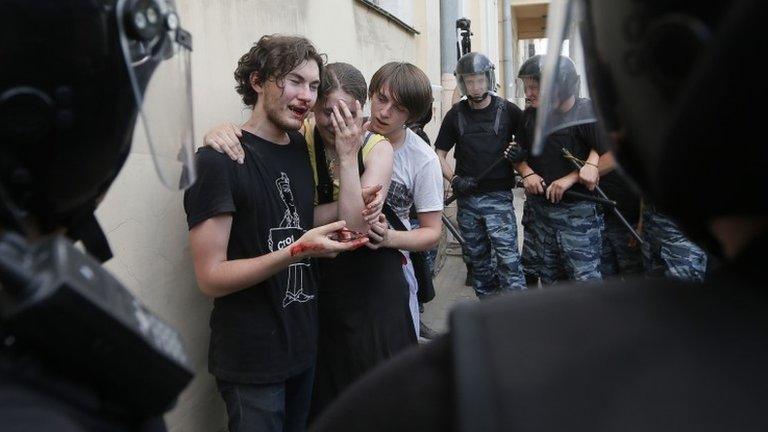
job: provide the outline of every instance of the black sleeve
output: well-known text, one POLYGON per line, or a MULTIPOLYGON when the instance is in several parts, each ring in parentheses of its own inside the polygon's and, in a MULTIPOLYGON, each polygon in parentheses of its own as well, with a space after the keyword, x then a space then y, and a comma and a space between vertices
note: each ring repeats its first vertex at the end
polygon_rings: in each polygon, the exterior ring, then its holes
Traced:
POLYGON ((199 149, 196 155, 196 164, 198 177, 196 181, 184 194, 184 206, 187 217, 188 228, 190 229, 202 221, 221 214, 235 212, 234 197, 233 174, 234 162, 225 155, 219 153, 207 146, 199 149))
POLYGON ((456 107, 459 105, 457 104, 449 110, 442 122, 435 144, 435 148, 440 150, 449 151, 454 146, 458 139, 457 124, 458 120, 456 107))
POLYGON ((509 120, 510 128, 510 134, 508 137, 507 142, 512 142, 512 135, 515 135, 515 140, 519 142, 519 129, 521 124, 522 116, 522 112, 520 108, 516 105, 508 101, 505 101, 509 120))
POLYGON ((529 110, 525 110, 520 116, 517 129, 518 132, 517 137, 517 142, 524 148, 530 151, 532 146, 535 118, 536 114, 535 111, 529 110))
POLYGON ((412 129, 426 144, 431 146, 431 142, 429 137, 424 130, 423 127, 419 126, 412 129))
POLYGON ((355 431, 380 432, 390 431, 449 432, 456 430, 453 403, 454 398, 449 337, 444 336, 425 345, 409 349, 363 377, 347 389, 339 398, 328 406, 312 426, 310 430, 315 432, 348 430, 355 431))
POLYGON ((591 123, 584 125, 580 128, 585 142, 588 148, 593 149, 600 155, 602 155, 608 151, 607 139, 599 126, 595 123, 591 123))

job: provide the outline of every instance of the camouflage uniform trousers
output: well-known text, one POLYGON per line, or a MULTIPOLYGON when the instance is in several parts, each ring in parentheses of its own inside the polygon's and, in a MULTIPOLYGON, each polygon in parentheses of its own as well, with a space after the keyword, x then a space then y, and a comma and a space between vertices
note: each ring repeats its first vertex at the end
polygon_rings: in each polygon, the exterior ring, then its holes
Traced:
POLYGON ((523 266, 531 266, 525 270, 539 277, 544 285, 552 284, 563 279, 580 281, 601 280, 600 261, 602 245, 601 234, 603 227, 603 217, 594 203, 582 201, 553 204, 547 201, 543 196, 526 194, 526 205, 528 209, 528 215, 524 217, 525 235, 523 254, 523 266))
POLYGON ((707 255, 702 249, 686 237, 672 220, 657 211, 651 206, 646 206, 643 212, 643 235, 644 244, 642 248, 643 262, 646 276, 653 277, 667 277, 687 281, 703 281, 707 264, 707 255))
POLYGON ((527 198, 524 204, 522 220, 523 230, 523 244, 521 260, 526 281, 529 286, 535 286, 539 278, 541 277, 544 252, 543 251, 543 230, 538 227, 535 222, 537 220, 543 220, 543 212, 540 211, 540 206, 536 204, 526 195, 527 198))
POLYGON ((605 223, 602 237, 601 272, 603 277, 639 275, 643 273, 643 261, 639 243, 634 247, 629 246, 630 242, 633 238, 632 234, 628 230, 617 218, 610 214, 604 216, 605 223))
POLYGON ((459 228, 466 242, 466 251, 470 258, 473 271, 473 286, 477 296, 481 298, 491 295, 526 288, 518 250, 517 227, 513 204, 513 197, 511 191, 496 191, 458 198, 458 218, 459 228))

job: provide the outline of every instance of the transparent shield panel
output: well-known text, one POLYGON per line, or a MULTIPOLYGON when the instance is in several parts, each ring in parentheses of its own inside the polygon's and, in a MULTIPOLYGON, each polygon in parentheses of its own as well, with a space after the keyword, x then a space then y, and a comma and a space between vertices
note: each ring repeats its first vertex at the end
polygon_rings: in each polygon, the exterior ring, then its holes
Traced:
MULTIPOLYGON (((184 189, 193 183, 196 177, 194 172, 191 73, 191 36, 178 26, 178 18, 174 15, 163 15, 162 19, 169 23, 151 40, 138 40, 126 34, 122 13, 117 13, 121 46, 126 60, 128 73, 138 110, 137 122, 132 152, 151 156, 159 178, 166 187, 173 189, 184 189)), ((122 11, 126 1, 119 1, 117 10, 122 11)))
POLYGON ((548 136, 564 129, 582 124, 596 123, 597 119, 591 101, 585 98, 586 92, 583 88, 587 81, 584 75, 583 57, 583 49, 577 37, 579 26, 582 22, 581 3, 577 0, 555 0, 550 4, 547 28, 548 48, 543 65, 539 93, 539 107, 537 114, 533 151, 535 155, 540 154, 548 136))
POLYGON ((143 95, 143 101, 137 125, 133 152, 151 155, 160 180, 167 187, 174 189, 185 189, 195 181, 191 86, 189 50, 174 43, 174 53, 171 58, 160 63, 157 67, 143 95))

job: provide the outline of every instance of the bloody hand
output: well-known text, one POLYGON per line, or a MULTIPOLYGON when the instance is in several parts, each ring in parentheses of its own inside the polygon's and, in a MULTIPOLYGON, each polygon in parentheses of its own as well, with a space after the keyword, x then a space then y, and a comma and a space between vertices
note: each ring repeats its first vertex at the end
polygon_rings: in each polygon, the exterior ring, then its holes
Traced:
POLYGON ((341 229, 331 232, 328 236, 329 239, 340 242, 345 243, 360 239, 366 237, 366 234, 361 232, 350 230, 346 228, 341 228, 341 229))

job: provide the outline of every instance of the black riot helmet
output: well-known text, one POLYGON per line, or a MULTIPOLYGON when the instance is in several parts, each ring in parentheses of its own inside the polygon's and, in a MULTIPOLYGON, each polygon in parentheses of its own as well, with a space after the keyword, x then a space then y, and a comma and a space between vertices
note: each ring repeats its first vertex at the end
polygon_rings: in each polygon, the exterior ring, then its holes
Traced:
POLYGON ((458 61, 454 73, 461 93, 474 102, 480 102, 490 93, 488 92, 495 90, 496 85, 495 70, 495 66, 488 57, 480 53, 475 52, 471 52, 462 56, 458 61), (478 95, 469 95, 465 80, 468 76, 481 75, 485 77, 486 86, 485 91, 478 95))
POLYGON ((616 154, 621 165, 654 203, 677 220, 684 229, 695 238, 706 239, 712 220, 726 216, 765 216, 768 211, 768 147, 764 142, 762 105, 768 96, 764 68, 744 59, 754 58, 768 43, 768 37, 763 27, 768 20, 768 9, 761 0, 736 0, 728 2, 690 2, 681 0, 661 2, 639 2, 632 0, 572 0, 563 3, 564 13, 550 14, 550 23, 559 21, 552 16, 570 17, 547 29, 561 40, 565 29, 576 29, 581 37, 590 91, 605 129, 615 138, 616 154), (725 70, 728 76, 738 77, 738 86, 724 83, 725 70))
POLYGON ((519 99, 525 99, 525 103, 526 107, 534 108, 538 108, 538 95, 541 76, 541 71, 544 59, 542 55, 534 55, 525 61, 519 69, 517 78, 515 84, 515 97, 519 99))
POLYGON ((529 78, 540 79, 542 66, 543 64, 543 59, 542 55, 534 55, 525 61, 521 66, 518 73, 518 78, 529 78))
POLYGON ((557 102, 562 102, 572 97, 577 97, 579 93, 579 87, 580 81, 574 62, 568 57, 560 55, 556 78, 556 86, 558 90, 555 95, 555 97, 557 102))
POLYGON ((23 231, 27 220, 32 219, 44 231, 65 227, 74 239, 82 238, 88 249, 104 239, 92 214, 98 201, 115 178, 129 154, 137 117, 141 119, 142 134, 137 134, 135 151, 152 156, 156 169, 164 183, 177 187, 189 184, 194 178, 192 161, 190 64, 191 36, 181 28, 173 0, 0 0, 0 169, 0 227, 23 231), (149 82, 153 74, 163 76, 159 83, 149 82), (166 113, 160 119, 155 113, 166 113))
MULTIPOLYGON (((557 104, 579 94, 580 79, 573 62, 570 58, 561 55, 559 65, 557 69, 556 82, 555 87, 557 91, 553 93, 553 106, 557 104)), ((518 97, 525 97, 525 89, 526 83, 531 84, 529 80, 533 80, 537 85, 541 78, 542 70, 544 65, 545 57, 541 55, 536 55, 524 61, 519 70, 516 85, 516 93, 518 97)))

